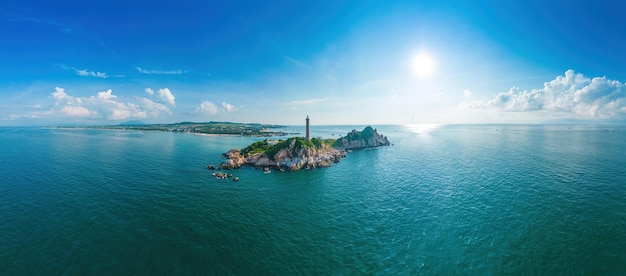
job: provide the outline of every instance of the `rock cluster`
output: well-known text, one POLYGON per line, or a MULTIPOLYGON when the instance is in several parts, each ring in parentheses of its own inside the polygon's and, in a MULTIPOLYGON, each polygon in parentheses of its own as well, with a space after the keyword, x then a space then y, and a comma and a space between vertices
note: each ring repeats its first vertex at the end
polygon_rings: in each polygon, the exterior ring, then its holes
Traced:
POLYGON ((220 168, 227 169, 231 169, 238 168, 245 164, 247 160, 246 159, 241 153, 239 149, 232 149, 227 152, 221 155, 222 158, 228 159, 221 164, 220 163, 220 168))

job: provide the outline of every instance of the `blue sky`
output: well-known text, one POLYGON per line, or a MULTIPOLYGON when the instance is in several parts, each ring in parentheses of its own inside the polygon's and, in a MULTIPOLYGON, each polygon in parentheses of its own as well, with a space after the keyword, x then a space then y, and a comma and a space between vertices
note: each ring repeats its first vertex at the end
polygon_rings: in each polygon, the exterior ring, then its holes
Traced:
POLYGON ((317 124, 488 123, 533 123, 571 121, 623 122, 626 117, 626 19, 623 15, 626 5, 617 1, 212 1, 4 1, 0 13, 0 90, 0 125, 113 124, 131 120, 141 120, 148 123, 167 123, 185 121, 221 121, 300 124, 307 115, 317 124))

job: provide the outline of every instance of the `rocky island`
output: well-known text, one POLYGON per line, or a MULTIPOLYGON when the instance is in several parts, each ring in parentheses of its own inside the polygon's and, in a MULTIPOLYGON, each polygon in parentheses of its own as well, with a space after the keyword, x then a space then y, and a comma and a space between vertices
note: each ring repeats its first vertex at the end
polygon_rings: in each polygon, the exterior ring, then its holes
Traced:
POLYGON ((353 130, 345 136, 338 139, 331 139, 309 138, 308 117, 307 118, 307 137, 294 137, 284 140, 265 140, 256 142, 242 149, 232 149, 222 155, 226 160, 219 167, 223 169, 235 169, 245 165, 261 168, 268 170, 271 168, 290 171, 323 167, 328 167, 344 158, 349 150, 385 146, 390 145, 388 139, 370 126, 366 127, 361 131, 353 130))

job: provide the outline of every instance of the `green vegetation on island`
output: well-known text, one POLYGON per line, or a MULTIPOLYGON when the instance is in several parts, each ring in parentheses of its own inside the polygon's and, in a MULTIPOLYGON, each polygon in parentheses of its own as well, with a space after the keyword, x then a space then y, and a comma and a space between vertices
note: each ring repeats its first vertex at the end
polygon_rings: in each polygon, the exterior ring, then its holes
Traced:
POLYGON ((229 169, 234 169, 246 165, 257 167, 261 167, 265 169, 274 168, 281 170, 298 170, 304 168, 328 167, 337 162, 342 158, 346 156, 346 153, 353 149, 367 148, 390 145, 389 141, 370 126, 361 131, 352 130, 344 137, 337 139, 328 139, 314 138, 308 139, 304 137, 293 137, 283 140, 274 140, 266 139, 262 141, 257 141, 242 149, 232 149, 222 155, 226 160, 220 166, 220 168, 229 169))
POLYGON ((274 156, 282 149, 290 149, 291 155, 297 155, 297 151, 303 148, 306 149, 315 149, 319 150, 323 148, 323 146, 331 147, 336 140, 334 139, 311 138, 310 141, 303 137, 292 137, 285 140, 270 140, 258 141, 240 150, 244 157, 264 153, 270 160, 274 160, 274 156))
POLYGON ((360 140, 367 141, 374 138, 378 134, 376 130, 370 126, 366 126, 362 131, 358 131, 354 130, 350 132, 344 137, 340 139, 333 141, 335 142, 331 145, 334 147, 339 148, 344 146, 345 141, 351 142, 360 140))

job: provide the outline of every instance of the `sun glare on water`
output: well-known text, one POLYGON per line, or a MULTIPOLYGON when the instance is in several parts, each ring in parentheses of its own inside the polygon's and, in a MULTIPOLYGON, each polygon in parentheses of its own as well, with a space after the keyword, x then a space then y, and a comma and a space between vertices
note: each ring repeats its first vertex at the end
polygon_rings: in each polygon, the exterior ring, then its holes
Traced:
POLYGON ((416 75, 417 74, 420 77, 427 77, 431 75, 433 73, 435 65, 433 60, 430 55, 424 54, 421 54, 414 56, 411 62, 412 69, 416 75))
POLYGON ((437 129, 441 127, 441 125, 439 124, 406 124, 408 125, 404 125, 404 127, 405 131, 413 133, 422 134, 428 134, 428 133, 437 129))

